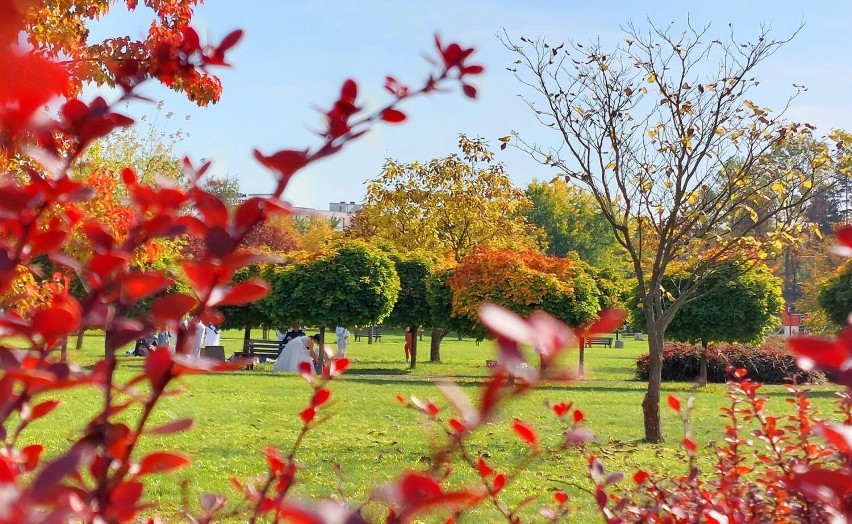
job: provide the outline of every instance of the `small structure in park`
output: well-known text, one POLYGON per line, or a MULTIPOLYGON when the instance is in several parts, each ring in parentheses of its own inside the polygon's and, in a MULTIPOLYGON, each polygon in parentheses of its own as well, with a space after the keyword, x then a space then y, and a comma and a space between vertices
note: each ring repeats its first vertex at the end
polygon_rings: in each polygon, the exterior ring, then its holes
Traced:
POLYGON ((786 338, 800 333, 800 331, 803 325, 804 314, 790 312, 790 308, 788 306, 786 310, 781 312, 782 329, 782 333, 786 338))

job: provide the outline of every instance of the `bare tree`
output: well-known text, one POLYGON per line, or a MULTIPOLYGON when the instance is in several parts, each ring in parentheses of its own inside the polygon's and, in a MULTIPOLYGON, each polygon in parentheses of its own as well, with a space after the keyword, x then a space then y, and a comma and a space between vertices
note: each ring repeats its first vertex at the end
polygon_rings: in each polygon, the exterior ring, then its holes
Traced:
POLYGON ((759 258, 779 255, 786 225, 812 194, 813 180, 805 173, 753 176, 766 153, 786 137, 811 134, 812 125, 785 124, 782 119, 800 85, 777 114, 752 102, 746 96, 759 83, 752 76, 754 69, 791 39, 772 40, 764 26, 754 42, 738 42, 731 31, 724 41, 708 36, 709 26, 698 28, 688 22, 682 31, 670 25, 661 29, 650 22, 644 30, 630 23, 623 30, 625 42, 608 51, 599 42, 586 46, 576 43, 553 46, 540 39, 511 39, 504 30, 500 41, 518 57, 512 70, 532 94, 524 98, 541 123, 556 133, 558 148, 532 143, 515 134, 515 144, 542 163, 557 168, 566 179, 589 189, 632 261, 640 302, 647 320, 650 355, 650 378, 643 404, 645 439, 654 442, 663 440, 659 408, 663 341, 666 329, 679 309, 695 297, 698 285, 714 272, 721 262, 735 254, 759 258), (687 265, 691 275, 673 300, 664 300, 663 276, 672 263, 687 265), (760 214, 753 207, 756 200, 761 203, 760 214))

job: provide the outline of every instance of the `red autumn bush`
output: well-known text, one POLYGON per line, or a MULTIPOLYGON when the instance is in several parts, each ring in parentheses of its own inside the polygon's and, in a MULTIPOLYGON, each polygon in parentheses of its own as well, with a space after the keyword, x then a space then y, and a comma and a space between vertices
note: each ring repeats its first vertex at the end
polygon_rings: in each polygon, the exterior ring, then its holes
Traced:
MULTIPOLYGON (((804 371, 797 366, 795 357, 782 340, 775 338, 771 338, 759 346, 754 347, 741 344, 715 344, 708 346, 708 382, 723 383, 730 379, 729 369, 746 369, 751 379, 757 382, 768 384, 817 384, 825 381, 825 375, 816 371, 804 371)), ((664 346, 663 357, 662 377, 664 381, 678 381, 685 382, 694 381, 699 375, 700 346, 684 343, 667 342, 664 346)), ((643 354, 638 357, 636 363, 636 376, 639 380, 647 381, 649 372, 649 355, 643 354)))

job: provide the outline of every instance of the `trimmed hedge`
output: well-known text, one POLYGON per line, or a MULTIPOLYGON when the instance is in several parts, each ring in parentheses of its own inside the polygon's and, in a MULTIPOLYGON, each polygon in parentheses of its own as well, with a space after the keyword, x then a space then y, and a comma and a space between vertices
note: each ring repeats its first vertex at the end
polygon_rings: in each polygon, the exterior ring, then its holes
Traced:
MULTIPOLYGON (((708 382, 723 383, 730 379, 730 374, 725 370, 729 366, 748 370, 748 378, 767 384, 802 383, 819 383, 825 381, 825 375, 814 371, 807 372, 798 368, 792 355, 786 348, 783 340, 776 338, 768 340, 760 346, 752 347, 741 344, 716 344, 708 347, 708 382)), ((683 343, 672 343, 668 342, 664 344, 662 376, 662 381, 695 381, 699 374, 700 346, 683 343)), ((647 381, 649 373, 649 354, 644 354, 637 358, 636 375, 639 380, 647 381)))

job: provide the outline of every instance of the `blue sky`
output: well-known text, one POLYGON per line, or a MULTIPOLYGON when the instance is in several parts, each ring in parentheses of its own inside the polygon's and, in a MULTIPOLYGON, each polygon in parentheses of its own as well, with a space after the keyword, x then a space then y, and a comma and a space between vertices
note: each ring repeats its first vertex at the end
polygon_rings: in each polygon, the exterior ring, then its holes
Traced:
MULTIPOLYGON (((518 96, 524 89, 505 68, 515 59, 494 36, 504 27, 511 36, 544 37, 556 44, 566 40, 586 42, 599 38, 607 47, 623 40, 619 27, 631 20, 642 25, 648 17, 656 24, 683 23, 689 16, 696 25, 711 23, 711 38, 725 35, 730 21, 739 37, 746 41, 758 33, 761 23, 771 24, 775 37, 789 36, 803 20, 806 24, 798 36, 756 71, 761 83, 753 98, 759 105, 777 107, 793 92, 792 84, 805 84, 809 89, 793 102, 790 118, 815 124, 823 134, 834 128, 852 129, 852 58, 852 5, 845 2, 754 1, 650 2, 542 0, 530 1, 357 1, 209 0, 197 9, 194 27, 215 41, 237 27, 247 31, 243 41, 228 56, 234 68, 217 70, 224 86, 221 103, 200 109, 160 85, 148 84, 142 94, 166 102, 166 108, 179 116, 170 122, 191 135, 177 146, 178 154, 213 160, 214 172, 239 176, 243 192, 263 193, 272 189, 271 175, 253 160, 251 152, 256 147, 267 154, 283 148, 304 148, 319 143, 313 131, 321 127, 321 117, 315 108, 330 106, 345 78, 356 78, 366 105, 374 107, 388 99, 381 86, 387 73, 415 86, 431 68, 422 56, 434 54, 432 34, 478 48, 472 61, 486 66, 486 73, 475 80, 480 97, 472 102, 457 91, 407 103, 402 109, 410 116, 403 125, 382 126, 335 157, 321 161, 296 175, 285 195, 293 205, 326 209, 329 202, 362 200, 365 181, 376 176, 387 157, 402 161, 427 160, 456 152, 457 134, 485 137, 497 150, 497 138, 513 130, 540 143, 558 146, 558 138, 540 126, 518 96)), ((141 37, 150 21, 150 12, 140 4, 137 14, 111 14, 94 27, 92 38, 123 34, 141 37)), ((515 149, 496 152, 516 185, 523 188, 533 179, 550 179, 554 173, 515 149)), ((152 105, 136 104, 127 111, 135 116, 155 112, 152 105)))

